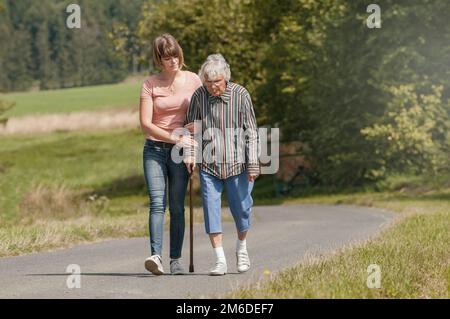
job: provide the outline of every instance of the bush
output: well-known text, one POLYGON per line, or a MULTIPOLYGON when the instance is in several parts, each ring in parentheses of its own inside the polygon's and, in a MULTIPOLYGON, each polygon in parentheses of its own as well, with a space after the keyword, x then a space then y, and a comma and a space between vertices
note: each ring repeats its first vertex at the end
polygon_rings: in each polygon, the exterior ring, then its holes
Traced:
POLYGON ((15 103, 11 102, 8 102, 0 100, 0 125, 4 125, 7 123, 8 119, 8 118, 3 115, 4 113, 14 107, 15 103))
POLYGON ((368 140, 374 142, 375 150, 381 164, 379 169, 371 172, 374 176, 391 171, 402 173, 411 172, 415 173, 436 172, 443 168, 448 158, 445 145, 446 144, 445 135, 448 130, 449 116, 445 109, 446 106, 442 100, 442 87, 432 86, 427 94, 418 94, 422 90, 411 84, 387 88, 392 95, 392 98, 388 105, 386 113, 380 122, 361 130, 368 140))

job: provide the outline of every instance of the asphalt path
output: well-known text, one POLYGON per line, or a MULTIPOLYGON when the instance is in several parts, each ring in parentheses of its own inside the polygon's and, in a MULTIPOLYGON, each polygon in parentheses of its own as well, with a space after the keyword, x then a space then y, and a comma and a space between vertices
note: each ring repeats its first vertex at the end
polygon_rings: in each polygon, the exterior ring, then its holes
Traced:
MULTIPOLYGON (((149 256, 149 240, 145 238, 118 240, 110 240, 97 243, 81 245, 68 249, 14 257, 0 258, 0 298, 184 298, 192 298, 215 297, 234 289, 263 280, 281 270, 298 264, 307 256, 331 252, 336 249, 368 239, 375 235, 396 216, 392 213, 379 209, 340 205, 336 206, 318 205, 284 205, 280 206, 258 206, 253 208, 252 227, 247 238, 247 245, 252 264, 251 270, 243 274, 237 273, 235 252, 236 232, 233 222, 224 223, 224 247, 228 265, 228 275, 213 278, 207 274, 215 261, 215 256, 202 224, 196 224, 194 228, 194 259, 195 273, 179 276, 166 275, 155 276, 147 272, 144 267, 144 259, 149 256)), ((187 226, 183 252, 183 263, 187 271, 189 260, 189 231, 187 226)), ((169 269, 168 246, 168 235, 166 231, 164 242, 163 264, 167 273, 169 269)), ((230 214, 226 208, 223 214, 230 214)))

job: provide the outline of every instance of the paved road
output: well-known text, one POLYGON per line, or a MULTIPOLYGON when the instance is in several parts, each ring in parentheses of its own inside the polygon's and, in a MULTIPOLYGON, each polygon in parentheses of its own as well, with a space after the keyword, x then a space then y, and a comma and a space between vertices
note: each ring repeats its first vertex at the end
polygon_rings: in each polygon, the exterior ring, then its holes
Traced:
MULTIPOLYGON (((269 269, 272 273, 296 264, 307 254, 327 252, 353 242, 366 239, 375 234, 395 216, 391 213, 375 209, 349 206, 299 205, 254 207, 253 224, 247 243, 252 263, 252 269, 243 275, 236 272, 234 251, 235 243, 235 232, 233 223, 224 223, 224 245, 230 273, 221 277, 211 277, 207 275, 209 268, 213 265, 215 258, 202 225, 195 225, 195 273, 183 276, 153 276, 144 269, 144 260, 148 255, 149 244, 146 238, 122 240, 114 240, 78 246, 65 250, 7 258, 0 258, 0 298, 190 298, 206 297, 225 292, 235 288, 264 278, 264 271, 269 269), (69 289, 67 285, 68 275, 67 266, 71 264, 77 264, 81 267, 80 288, 69 289)), ((189 243, 187 230, 184 249, 184 265, 188 266, 189 243)), ((164 266, 168 271, 168 237, 164 239, 164 266)))

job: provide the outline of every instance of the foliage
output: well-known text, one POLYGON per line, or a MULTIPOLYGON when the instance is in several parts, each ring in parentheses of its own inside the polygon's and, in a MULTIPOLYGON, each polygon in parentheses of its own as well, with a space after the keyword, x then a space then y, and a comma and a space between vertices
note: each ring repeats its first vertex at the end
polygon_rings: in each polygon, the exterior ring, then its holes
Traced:
POLYGON ((375 176, 379 175, 387 171, 404 172, 411 170, 416 173, 423 173, 429 171, 435 171, 444 164, 445 160, 444 146, 445 140, 439 140, 449 129, 449 119, 442 101, 442 87, 432 87, 431 93, 418 95, 415 86, 411 84, 387 88, 393 96, 387 108, 387 112, 380 123, 375 124, 362 130, 362 134, 366 136, 369 141, 374 141, 376 146, 375 153, 380 155, 380 169, 371 173, 375 176))
POLYGON ((55 0, 45 0, 39 1, 23 0, 19 1, 9 0, 0 0, 0 78, 0 92, 27 90, 36 82, 41 90, 107 83, 115 83, 121 81, 127 75, 128 71, 139 71, 139 66, 129 61, 136 61, 135 52, 125 56, 114 50, 114 43, 108 38, 108 34, 113 31, 112 24, 123 24, 133 33, 140 18, 140 10, 143 0, 128 2, 122 0, 102 1, 77 1, 81 8, 81 29, 68 29, 66 25, 67 14, 66 9, 67 3, 55 0))
MULTIPOLYGON (((263 122, 279 126, 285 140, 300 140, 309 146, 307 154, 322 183, 330 185, 359 185, 382 178, 387 169, 404 171, 408 169, 422 171, 426 168, 448 167, 449 152, 447 126, 450 110, 447 102, 450 90, 448 71, 450 43, 450 29, 444 21, 448 19, 449 3, 428 1, 382 1, 382 29, 367 29, 367 1, 292 1, 289 7, 271 28, 270 43, 264 57, 265 78, 262 85, 258 87, 258 99, 262 104, 263 122), (396 98, 387 88, 411 84, 415 85, 414 89, 417 96, 426 94, 426 88, 442 86, 442 92, 433 99, 435 108, 440 110, 435 117, 435 126, 427 147, 426 156, 417 158, 407 167, 402 166, 405 162, 398 161, 396 156, 391 156, 380 150, 378 141, 363 133, 365 128, 381 123, 388 123, 390 112, 401 113, 401 105, 392 100, 396 98), (440 157, 439 161, 430 159, 440 157)), ((265 9, 261 14, 269 14, 272 10, 265 9)), ((401 156, 409 157, 407 152, 401 156)))
POLYGON ((181 0, 179 1, 164 1, 156 2, 150 1, 144 9, 144 16, 139 27, 139 36, 144 44, 147 60, 150 60, 152 40, 159 35, 167 32, 172 34, 179 42, 183 49, 185 57, 185 62, 190 70, 196 73, 209 54, 222 53, 230 65, 232 73, 232 80, 245 86, 252 92, 260 80, 260 45, 254 40, 258 37, 253 33, 254 29, 253 25, 255 22, 251 13, 253 8, 248 1, 234 0, 181 0))

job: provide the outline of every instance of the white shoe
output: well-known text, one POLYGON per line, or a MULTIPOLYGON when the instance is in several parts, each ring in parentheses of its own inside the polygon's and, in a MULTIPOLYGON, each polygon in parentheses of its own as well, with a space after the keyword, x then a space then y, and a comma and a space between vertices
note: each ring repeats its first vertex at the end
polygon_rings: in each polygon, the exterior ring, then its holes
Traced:
POLYGON ((150 272, 156 275, 163 275, 164 273, 161 256, 157 255, 153 255, 145 260, 145 268, 150 272))
POLYGON ((239 273, 242 273, 247 271, 250 269, 250 265, 251 265, 247 250, 242 250, 237 252, 236 251, 237 263, 237 269, 239 273))
POLYGON ((214 268, 211 269, 209 273, 210 276, 218 276, 225 275, 227 272, 227 265, 226 263, 217 261, 214 268))

